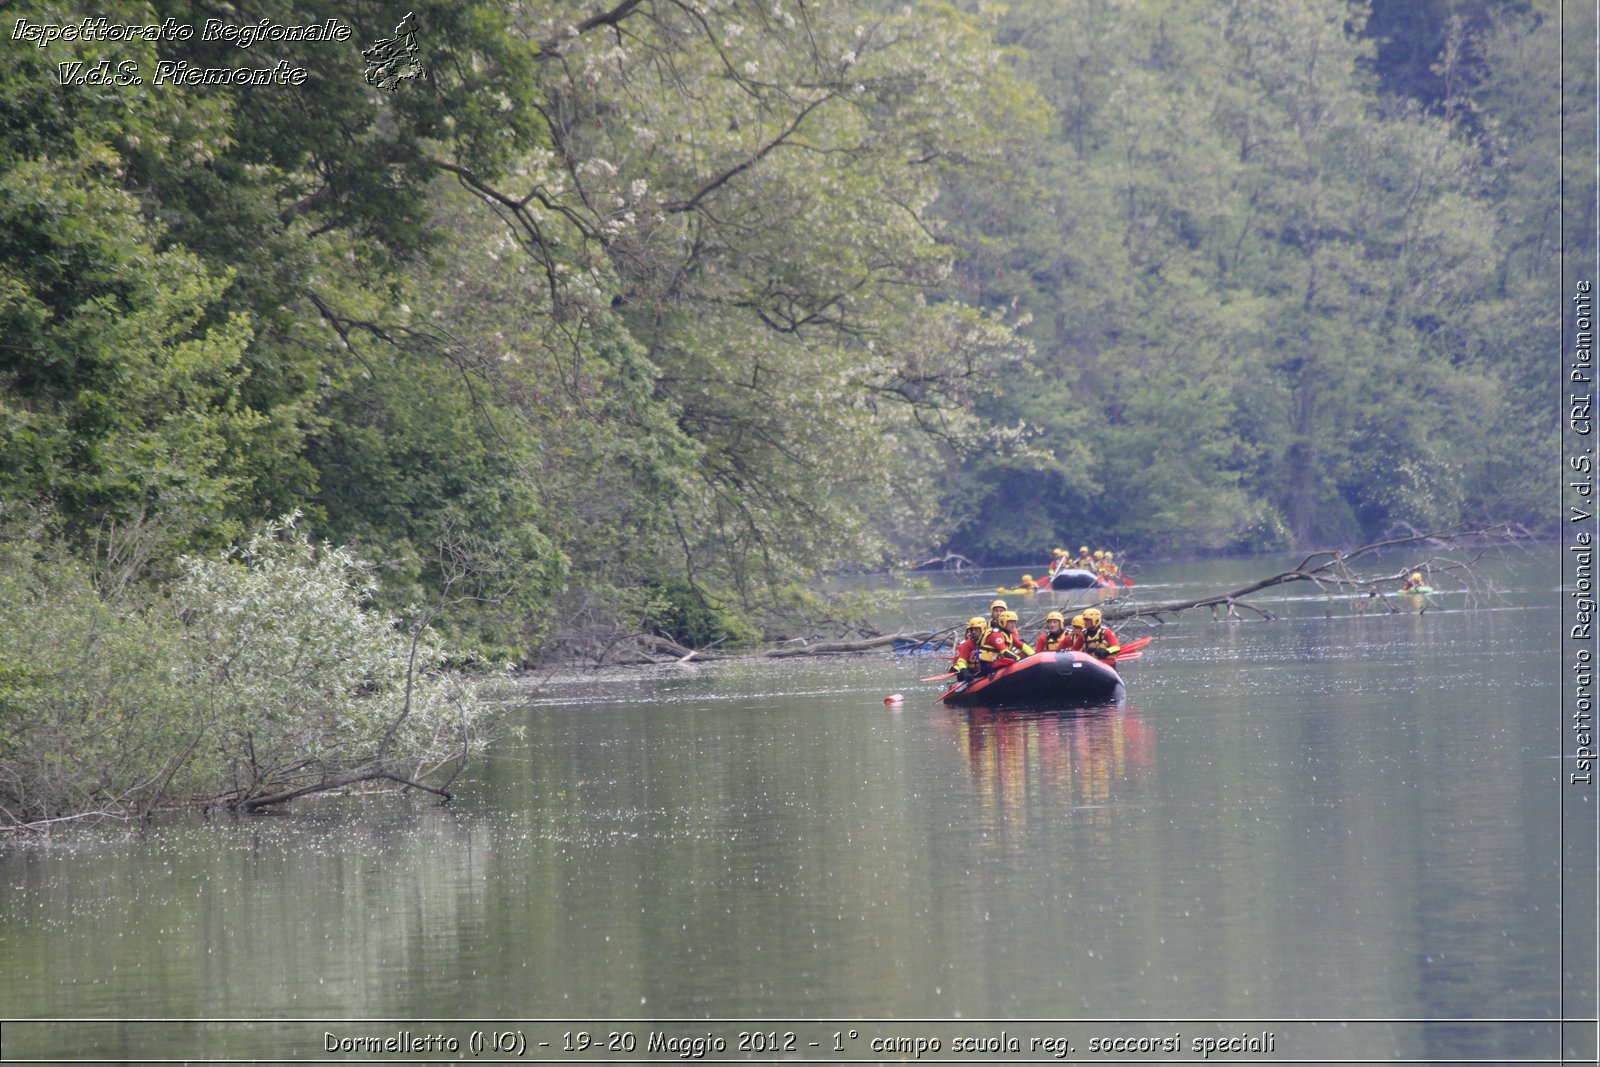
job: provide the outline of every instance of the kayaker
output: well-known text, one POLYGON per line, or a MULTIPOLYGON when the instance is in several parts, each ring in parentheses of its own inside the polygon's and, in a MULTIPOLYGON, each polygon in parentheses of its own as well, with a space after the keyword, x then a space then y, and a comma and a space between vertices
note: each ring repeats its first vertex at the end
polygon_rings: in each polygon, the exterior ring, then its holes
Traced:
POLYGON ((1417 593, 1423 591, 1424 586, 1423 577, 1420 572, 1414 572, 1405 580, 1400 593, 1407 594, 1417 593))
POLYGON ((1102 612, 1097 608, 1089 608, 1082 615, 1085 624, 1083 636, 1083 650, 1110 665, 1114 665, 1121 646, 1113 632, 1102 624, 1102 612))
POLYGON ((963 640, 956 646, 951 666, 951 670, 959 682, 964 682, 977 675, 979 662, 979 645, 986 627, 986 620, 982 617, 974 617, 968 620, 963 640))
POLYGON ((1065 626, 1062 612, 1052 611, 1047 614, 1044 631, 1040 633, 1033 644, 1035 651, 1070 651, 1072 636, 1065 626))
POLYGON ((1019 631, 1017 613, 1008 610, 1001 613, 1002 628, 1010 644, 1002 654, 1002 660, 1013 663, 1034 654, 1034 648, 1022 640, 1019 631))

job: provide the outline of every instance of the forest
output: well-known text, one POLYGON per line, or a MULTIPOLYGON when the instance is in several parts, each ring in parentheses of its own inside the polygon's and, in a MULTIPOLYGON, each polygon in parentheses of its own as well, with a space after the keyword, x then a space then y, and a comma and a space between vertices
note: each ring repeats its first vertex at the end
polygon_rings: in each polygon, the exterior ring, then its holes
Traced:
MULTIPOLYGON (((1557 183, 1564 135, 1594 128, 1592 45, 1551 0, 1008 0, 518 0, 416 0, 408 51, 381 81, 362 50, 399 37, 401 10, 360 0, 329 11, 304 1, 24 3, 8 12, 0 64, 0 536, 0 746, 20 752, 27 723, 92 719, 107 686, 139 689, 125 700, 247 708, 240 664, 256 656, 266 692, 287 651, 239 630, 240 614, 299 626, 309 608, 260 576, 276 566, 338 604, 351 647, 372 648, 409 716, 417 664, 536 663, 629 632, 732 648, 812 630, 855 609, 818 593, 818 578, 956 553, 982 563, 1030 562, 1084 542, 1129 556, 1203 556, 1357 544, 1389 532, 1505 521, 1551 533, 1559 431, 1551 352, 1569 252, 1595 244, 1593 183, 1557 183), (229 34, 96 32, 91 19, 129 26, 243 27, 229 34), (248 69, 271 83, 164 79, 156 72, 248 69), (344 43, 279 30, 332 22, 349 30, 344 43), (363 611, 389 619, 389 634, 359 634, 363 611)), ((216 796, 270 795, 243 726, 216 796)), ((215 726, 160 741, 194 752, 215 726)), ((318 681, 337 704, 354 682, 318 681)))

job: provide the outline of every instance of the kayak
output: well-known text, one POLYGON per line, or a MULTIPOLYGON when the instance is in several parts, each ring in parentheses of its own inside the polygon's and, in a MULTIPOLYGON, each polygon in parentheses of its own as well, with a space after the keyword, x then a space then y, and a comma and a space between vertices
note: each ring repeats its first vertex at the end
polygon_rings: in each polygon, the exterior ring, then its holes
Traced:
POLYGON ((1055 707, 1086 704, 1120 703, 1126 696, 1123 680, 1114 668, 1083 652, 1040 652, 974 681, 952 687, 940 698, 948 705, 1011 706, 1023 705, 1055 707))
POLYGON ((1429 585, 1399 590, 1400 602, 1404 610, 1419 612, 1424 612, 1429 604, 1428 596, 1434 591, 1429 585))
POLYGON ((1053 590, 1074 589, 1085 589, 1103 585, 1108 587, 1113 584, 1090 570, 1075 568, 1064 568, 1051 577, 1050 586, 1053 590))

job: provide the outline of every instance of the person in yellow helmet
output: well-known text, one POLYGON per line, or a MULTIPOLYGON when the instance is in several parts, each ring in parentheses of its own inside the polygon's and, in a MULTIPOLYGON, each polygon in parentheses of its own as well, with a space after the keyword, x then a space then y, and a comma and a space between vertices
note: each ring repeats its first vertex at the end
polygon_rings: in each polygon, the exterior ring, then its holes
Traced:
POLYGON ((1045 628, 1037 637, 1033 645, 1036 651, 1069 651, 1073 640, 1071 632, 1066 628, 1063 614, 1058 611, 1050 611, 1046 617, 1045 628))
POLYGON ((1079 553, 1074 563, 1077 568, 1084 569, 1093 569, 1094 559, 1087 546, 1080 546, 1079 553))
POLYGON ((980 637, 978 644, 978 657, 979 675, 986 674, 1011 661, 1005 656, 1011 646, 1011 640, 1005 628, 1005 616, 1015 614, 1004 608, 1004 602, 996 600, 991 608, 991 615, 988 626, 980 637))
POLYGON ((1402 594, 1415 595, 1429 591, 1420 572, 1413 572, 1405 581, 1400 591, 1402 594))
POLYGON ((1120 645, 1114 633, 1102 624, 1102 612, 1097 608, 1089 608, 1084 613, 1083 650, 1110 665, 1115 664, 1120 645))
POLYGON ((1001 655, 1001 662, 1006 663, 1013 663, 1034 654, 1034 648, 1022 639, 1019 632, 1017 614, 1013 611, 1007 610, 1001 614, 1002 627, 1008 640, 1008 646, 1001 655))
POLYGON ((987 627, 985 617, 975 616, 968 620, 963 640, 956 646, 950 669, 959 681, 964 682, 975 676, 979 668, 979 644, 987 627))
POLYGON ((1085 624, 1083 615, 1079 614, 1072 617, 1068 626, 1069 639, 1068 644, 1068 651, 1083 651, 1083 636, 1085 624))

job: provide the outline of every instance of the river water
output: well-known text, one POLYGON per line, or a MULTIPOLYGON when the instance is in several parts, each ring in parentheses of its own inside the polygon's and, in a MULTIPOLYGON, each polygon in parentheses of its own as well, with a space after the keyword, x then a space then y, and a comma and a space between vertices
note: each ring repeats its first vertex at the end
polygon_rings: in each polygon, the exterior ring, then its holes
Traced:
MULTIPOLYGON (((1425 612, 1391 612, 1295 586, 1255 598, 1276 620, 1213 621, 1204 610, 1122 628, 1122 638, 1155 633, 1142 658, 1123 667, 1129 699, 1119 707, 1027 712, 935 707, 942 657, 891 654, 733 662, 527 680, 508 697, 516 730, 447 807, 409 798, 329 798, 271 817, 169 820, 139 835, 95 831, 0 847, 0 1010, 4 1059, 381 1058, 367 1036, 401 1034, 401 1063, 440 1054, 416 1041, 483 1041, 526 1042, 518 1061, 686 1059, 662 1034, 700 1035, 711 1059, 762 1058, 770 1041, 787 1057, 839 1062, 1008 1060, 1031 1042, 1034 1059, 1198 1061, 1195 1038, 1217 1039, 1240 1060, 1492 1061, 1592 1056, 1594 1028, 1560 1024, 1594 1016, 1594 796, 1566 785, 1559 572, 1551 550, 1488 564, 1497 591, 1443 581, 1425 612)), ((893 627, 950 626, 981 612, 1010 571, 939 575, 883 618, 893 627)), ((1149 603, 1237 587, 1286 560, 1140 566, 1133 592, 1149 603)), ((1011 599, 1026 623, 1069 600, 1056 594, 1011 599)))

